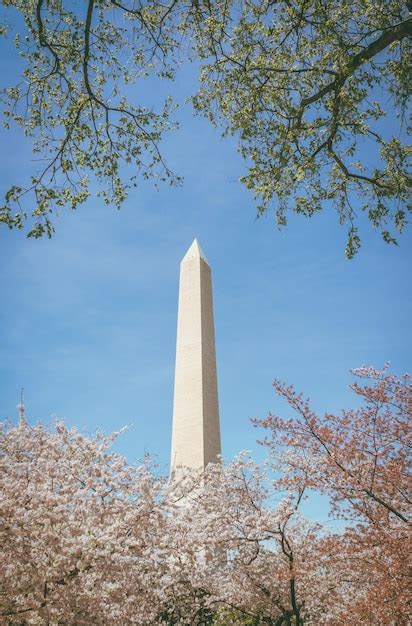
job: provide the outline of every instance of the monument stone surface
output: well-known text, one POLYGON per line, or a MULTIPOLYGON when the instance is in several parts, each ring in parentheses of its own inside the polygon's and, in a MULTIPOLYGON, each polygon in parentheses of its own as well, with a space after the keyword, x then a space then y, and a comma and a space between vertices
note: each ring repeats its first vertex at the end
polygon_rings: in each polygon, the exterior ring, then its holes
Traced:
POLYGON ((202 470, 210 463, 218 463, 221 450, 214 326, 211 269, 196 239, 195 239, 181 262, 180 273, 177 337, 173 413, 171 464, 171 475, 180 467, 202 470))

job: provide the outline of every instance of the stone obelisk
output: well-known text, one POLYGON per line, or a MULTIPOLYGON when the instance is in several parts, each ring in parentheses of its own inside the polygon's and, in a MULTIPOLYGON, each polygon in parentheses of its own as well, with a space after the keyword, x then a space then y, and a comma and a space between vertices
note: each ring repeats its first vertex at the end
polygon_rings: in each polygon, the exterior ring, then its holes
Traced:
POLYGON ((173 416, 171 463, 171 474, 175 475, 179 467, 202 470, 210 463, 218 463, 221 452, 215 344, 211 273, 211 269, 196 239, 195 239, 181 262, 180 273, 178 316, 173 416))

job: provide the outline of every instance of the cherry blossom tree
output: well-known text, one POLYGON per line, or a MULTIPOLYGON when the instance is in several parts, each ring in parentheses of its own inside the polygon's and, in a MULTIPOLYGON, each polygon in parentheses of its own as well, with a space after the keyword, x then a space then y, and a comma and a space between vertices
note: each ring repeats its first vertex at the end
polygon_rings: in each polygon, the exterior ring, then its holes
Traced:
POLYGON ((321 418, 312 410, 308 401, 290 386, 276 380, 273 385, 277 393, 287 401, 295 414, 289 419, 273 415, 263 420, 255 420, 255 424, 264 427, 268 434, 262 443, 269 448, 275 469, 281 472, 281 477, 275 481, 275 488, 293 491, 312 489, 329 496, 332 515, 347 521, 347 527, 340 540, 338 549, 332 547, 335 561, 344 574, 346 583, 335 623, 408 624, 408 562, 405 551, 408 544, 411 505, 408 466, 410 462, 412 387, 409 375, 405 374, 400 378, 389 374, 386 366, 382 371, 364 367, 352 371, 358 380, 350 387, 363 402, 362 407, 352 410, 345 410, 339 415, 326 414, 321 418), (354 599, 349 591, 360 587, 363 592, 354 599))
POLYGON ((54 427, 3 424, 0 430, 0 622, 10 626, 28 624, 111 624, 211 626, 346 626, 353 623, 377 626, 405 626, 409 623, 407 581, 407 534, 409 529, 408 458, 412 388, 408 374, 400 378, 369 368, 353 370, 358 379, 351 388, 364 403, 360 408, 322 417, 312 412, 308 401, 285 384, 275 380, 275 390, 287 401, 295 414, 289 418, 273 416, 254 422, 266 430, 267 462, 258 465, 244 452, 228 465, 210 465, 204 472, 182 471, 173 481, 157 476, 147 458, 137 467, 109 449, 118 433, 88 437, 58 421, 54 427), (313 490, 329 497, 332 515, 341 519, 338 532, 304 518, 301 508, 313 490))
MULTIPOLYGON (((263 469, 244 454, 226 467, 213 466, 207 469, 203 477, 201 486, 189 475, 185 484, 174 487, 176 499, 183 502, 173 517, 176 528, 170 535, 178 544, 173 546, 173 552, 182 555, 182 576, 192 587, 202 591, 202 609, 214 611, 213 624, 219 625, 260 624, 276 625, 331 624, 336 612, 336 603, 331 601, 338 591, 338 576, 331 553, 331 537, 317 524, 311 523, 299 513, 301 498, 284 497, 274 502, 271 485, 263 469)), ((179 614, 189 624, 197 623, 194 618, 179 614)), ((341 540, 337 536, 333 542, 334 547, 341 540)))
POLYGON ((2 576, 0 603, 1 623, 19 624, 68 623, 84 624, 123 623, 148 624, 155 618, 160 602, 158 593, 162 586, 160 580, 165 573, 154 550, 162 526, 159 500, 162 481, 155 481, 146 464, 138 467, 127 464, 123 458, 107 450, 117 435, 88 438, 58 422, 53 432, 40 425, 34 427, 2 428, 0 436, 0 482, 0 545, 2 576))
MULTIPOLYGON (((31 428, 23 423, 17 428, 4 425, 1 430, 0 465, 0 557, 2 572, 0 607, 2 624, 70 623, 83 624, 198 624, 242 624, 253 618, 256 624, 299 624, 314 610, 307 590, 319 585, 320 559, 314 547, 324 540, 319 536, 319 528, 299 516, 297 503, 288 498, 269 507, 268 500, 271 492, 264 472, 244 454, 226 467, 212 466, 203 474, 183 473, 179 481, 170 483, 153 475, 147 461, 138 468, 108 450, 117 435, 87 437, 58 421, 54 430, 40 425, 31 428)), ((328 605, 326 601, 317 605, 316 616, 323 614, 328 605)))

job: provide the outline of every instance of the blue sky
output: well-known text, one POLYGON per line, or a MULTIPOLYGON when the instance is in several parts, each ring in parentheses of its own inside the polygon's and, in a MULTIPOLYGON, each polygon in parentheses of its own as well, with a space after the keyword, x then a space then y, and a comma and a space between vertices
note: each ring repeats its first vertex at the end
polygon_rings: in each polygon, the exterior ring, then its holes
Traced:
MULTIPOLYGON (((250 425, 249 418, 287 409, 275 396, 270 383, 275 376, 292 383, 310 397, 318 411, 333 411, 352 404, 349 368, 365 364, 380 366, 387 360, 398 373, 410 369, 411 333, 411 298, 408 280, 411 268, 411 232, 402 237, 400 247, 387 246, 363 221, 363 247, 353 262, 346 261, 343 254, 346 233, 331 210, 309 220, 291 216, 288 227, 279 233, 270 214, 256 220, 253 199, 236 180, 245 170, 232 140, 222 140, 206 121, 193 117, 189 104, 179 113, 182 129, 168 138, 163 146, 171 166, 186 178, 183 188, 162 187, 158 192, 147 182, 133 191, 120 212, 94 198, 76 212, 63 212, 56 223, 56 233, 52 240, 27 240, 22 233, 0 229, 1 292, 0 327, 0 417, 16 420, 20 388, 24 387, 28 421, 50 421, 53 415, 66 418, 67 422, 91 433, 97 426, 109 432, 131 423, 131 429, 121 437, 116 447, 132 462, 147 452, 154 454, 161 468, 167 471, 170 446, 179 262, 196 236, 212 266, 223 452, 227 461, 242 449, 249 449, 259 458, 262 454, 255 442, 258 432, 250 425)), ((0 184, 2 192, 32 167, 30 150, 17 131, 1 131, 0 184)), ((172 89, 179 95, 188 95, 193 78, 192 70, 185 69, 172 89)), ((2 75, 13 75, 13 58, 2 55, 2 75)))

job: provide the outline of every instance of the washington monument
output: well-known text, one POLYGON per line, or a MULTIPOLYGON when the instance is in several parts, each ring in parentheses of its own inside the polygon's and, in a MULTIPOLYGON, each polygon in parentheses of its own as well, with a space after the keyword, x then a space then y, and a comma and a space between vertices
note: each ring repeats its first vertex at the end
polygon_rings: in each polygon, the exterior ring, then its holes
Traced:
POLYGON ((211 269, 196 239, 195 239, 181 262, 180 275, 177 335, 173 414, 171 464, 172 476, 179 466, 194 469, 203 469, 210 463, 218 463, 221 452, 215 345, 211 273, 211 269))

